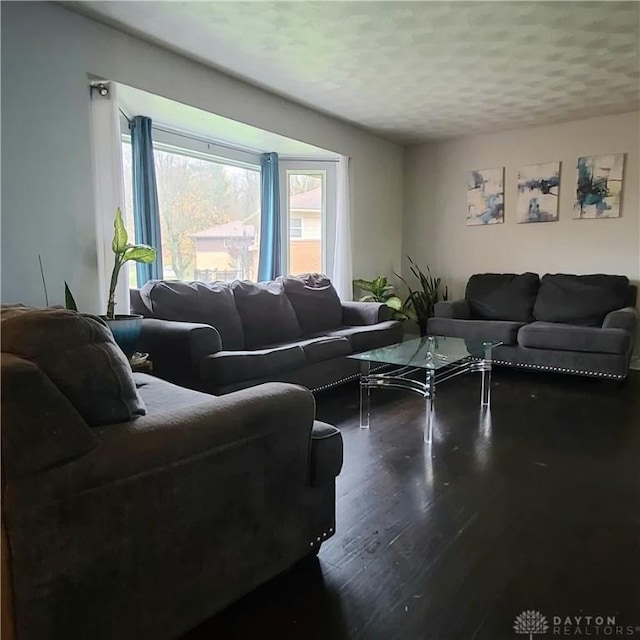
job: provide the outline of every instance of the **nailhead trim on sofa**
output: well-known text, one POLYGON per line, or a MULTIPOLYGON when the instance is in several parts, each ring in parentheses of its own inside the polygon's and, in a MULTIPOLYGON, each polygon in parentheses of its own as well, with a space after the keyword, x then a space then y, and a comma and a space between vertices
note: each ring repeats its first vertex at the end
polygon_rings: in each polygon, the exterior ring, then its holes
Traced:
POLYGON ((502 365, 519 368, 568 373, 585 376, 621 380, 627 376, 601 372, 596 371, 576 370, 567 368, 521 363, 517 363, 499 360, 492 360, 492 364, 502 365))

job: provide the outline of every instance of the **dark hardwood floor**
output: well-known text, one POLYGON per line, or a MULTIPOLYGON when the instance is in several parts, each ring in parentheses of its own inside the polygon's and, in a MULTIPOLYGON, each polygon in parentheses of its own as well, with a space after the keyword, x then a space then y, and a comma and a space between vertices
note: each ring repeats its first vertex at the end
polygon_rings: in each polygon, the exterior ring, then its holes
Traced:
POLYGON ((337 485, 337 534, 322 547, 319 558, 305 560, 185 636, 182 640, 281 638, 301 639, 504 640, 530 637, 514 632, 514 618, 526 609, 542 612, 549 624, 548 633, 531 638, 640 638, 640 372, 633 372, 625 386, 596 380, 504 370, 495 370, 490 417, 479 410, 479 375, 466 375, 438 387, 435 434, 432 455, 422 441, 423 403, 419 397, 396 391, 372 392, 372 418, 370 432, 358 429, 358 385, 347 386, 318 397, 318 417, 342 428, 346 461, 337 485), (554 629, 553 616, 614 616, 617 629, 585 623, 554 629))

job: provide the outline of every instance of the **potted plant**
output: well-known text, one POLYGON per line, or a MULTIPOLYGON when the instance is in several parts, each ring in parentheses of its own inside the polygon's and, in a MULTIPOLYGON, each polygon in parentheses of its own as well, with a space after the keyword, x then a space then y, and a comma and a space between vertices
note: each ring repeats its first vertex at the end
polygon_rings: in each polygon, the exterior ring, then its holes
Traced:
POLYGON ((389 284, 387 277, 380 276, 371 281, 360 279, 353 280, 353 285, 366 294, 359 298, 359 302, 376 302, 383 303, 394 310, 396 317, 402 318, 406 317, 402 310, 403 303, 399 297, 395 295, 395 291, 393 286, 389 284))
POLYGON ((114 265, 111 276, 109 294, 107 304, 106 314, 103 318, 109 326, 116 341, 127 357, 131 357, 136 350, 141 328, 142 316, 134 314, 115 314, 115 291, 122 266, 129 261, 144 263, 153 263, 156 259, 156 248, 142 244, 129 244, 128 237, 123 221, 121 210, 118 206, 114 222, 114 235, 112 243, 112 249, 114 253, 114 265))
POLYGON ((441 278, 434 278, 430 273, 428 265, 426 275, 411 258, 407 255, 410 265, 410 271, 418 280, 420 287, 414 290, 405 278, 397 274, 396 275, 407 287, 409 291, 409 295, 402 308, 407 317, 412 320, 418 325, 421 336, 425 336, 427 332, 427 322, 429 318, 433 316, 435 303, 448 300, 448 287, 444 286, 444 291, 440 291, 442 283, 441 278))

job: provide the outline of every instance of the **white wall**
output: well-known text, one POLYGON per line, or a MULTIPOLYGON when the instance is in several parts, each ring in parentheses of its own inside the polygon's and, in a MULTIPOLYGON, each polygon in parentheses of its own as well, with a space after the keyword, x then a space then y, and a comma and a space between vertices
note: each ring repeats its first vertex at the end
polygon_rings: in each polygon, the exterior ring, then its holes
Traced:
POLYGON ((409 254, 422 265, 428 265, 449 284, 454 296, 462 296, 468 277, 477 272, 523 272, 608 273, 625 275, 637 283, 640 278, 639 148, 640 142, 640 112, 480 136, 467 137, 408 148, 405 153, 405 179, 403 237, 403 254, 409 254), (626 152, 622 215, 619 219, 577 220, 572 219, 576 179, 576 161, 579 156, 626 152), (518 166, 553 160, 561 160, 559 222, 517 224, 515 214, 518 166), (469 170, 505 166, 505 224, 466 227, 466 177, 469 170))
POLYGON ((402 198, 402 148, 355 127, 308 109, 50 3, 4 2, 0 5, 2 21, 2 302, 44 303, 37 261, 38 252, 43 256, 51 303, 63 300, 62 283, 66 278, 84 311, 103 312, 104 302, 98 299, 94 217, 94 192, 92 187, 88 74, 110 79, 352 157, 352 180, 354 277, 368 277, 400 268, 402 198))

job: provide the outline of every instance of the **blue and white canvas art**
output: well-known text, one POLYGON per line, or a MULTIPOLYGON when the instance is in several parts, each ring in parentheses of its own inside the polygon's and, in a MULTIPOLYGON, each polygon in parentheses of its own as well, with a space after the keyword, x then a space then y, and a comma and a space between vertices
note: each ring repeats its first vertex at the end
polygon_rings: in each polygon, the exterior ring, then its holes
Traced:
POLYGON ((580 219, 613 218, 620 217, 621 196, 623 185, 624 153, 606 155, 582 157, 578 158, 577 171, 576 198, 574 205, 574 218, 580 219))
POLYGON ((558 221, 558 200, 560 176, 560 161, 524 166, 519 169, 517 185, 518 190, 516 210, 518 223, 526 223, 558 221))
POLYGON ((471 226, 504 223, 504 167, 495 169, 475 170, 468 173, 467 194, 467 225, 471 226))

